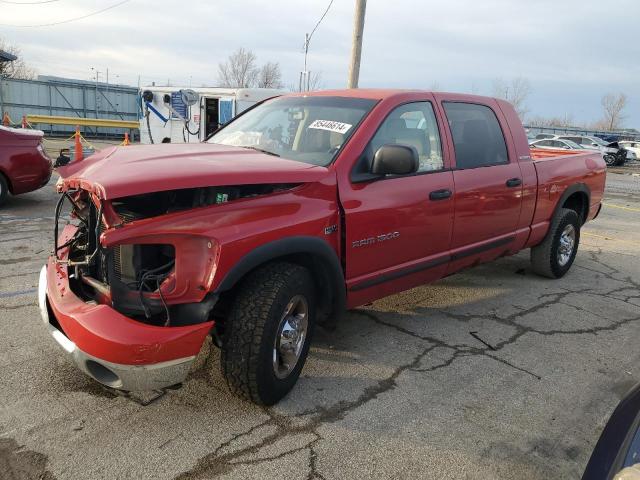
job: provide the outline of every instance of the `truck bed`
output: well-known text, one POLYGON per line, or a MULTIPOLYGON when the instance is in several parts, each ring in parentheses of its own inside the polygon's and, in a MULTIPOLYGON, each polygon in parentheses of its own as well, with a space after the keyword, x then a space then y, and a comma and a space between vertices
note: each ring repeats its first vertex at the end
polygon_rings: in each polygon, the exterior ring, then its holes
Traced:
POLYGON ((558 149, 542 149, 530 148, 532 160, 538 160, 547 159, 555 157, 565 156, 580 155, 587 153, 598 153, 594 151, 591 151, 570 150, 558 149))
POLYGON ((536 207, 532 225, 531 243, 541 241, 548 228, 549 223, 560 198, 569 186, 579 186, 584 192, 588 192, 589 203, 588 210, 584 215, 583 221, 594 218, 597 214, 603 194, 606 175, 606 166, 600 151, 582 151, 539 149, 531 149, 531 156, 538 180, 536 207))

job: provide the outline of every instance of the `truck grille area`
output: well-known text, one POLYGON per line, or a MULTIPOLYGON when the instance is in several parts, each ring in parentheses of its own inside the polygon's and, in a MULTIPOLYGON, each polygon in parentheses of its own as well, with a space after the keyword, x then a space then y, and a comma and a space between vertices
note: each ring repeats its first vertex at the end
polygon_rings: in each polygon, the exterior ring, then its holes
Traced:
MULTIPOLYGON (((58 252, 63 248, 68 248, 67 258, 63 260, 58 257, 58 262, 67 265, 70 287, 77 296, 89 303, 107 304, 123 314, 146 323, 157 325, 167 325, 170 313, 161 289, 163 282, 174 272, 175 260, 175 247, 170 244, 123 244, 108 248, 101 247, 99 239, 106 228, 100 211, 94 204, 86 192, 77 191, 70 194, 64 194, 59 206, 67 199, 72 206, 69 217, 76 228, 74 235, 62 245, 55 244, 58 252)), ((62 210, 56 208, 56 233, 62 210)))

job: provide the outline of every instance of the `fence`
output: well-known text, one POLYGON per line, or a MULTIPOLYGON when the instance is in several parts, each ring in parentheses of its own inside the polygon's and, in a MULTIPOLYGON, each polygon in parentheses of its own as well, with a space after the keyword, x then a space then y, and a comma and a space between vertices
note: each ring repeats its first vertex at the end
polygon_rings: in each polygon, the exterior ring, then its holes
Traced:
MULTIPOLYGON (((138 122, 139 116, 138 90, 134 87, 51 77, 41 77, 37 80, 24 80, 0 78, 0 119, 6 111, 15 123, 19 123, 24 115, 43 115, 85 118, 122 120, 138 122)), ((132 129, 86 126, 81 128, 86 136, 97 138, 121 138, 126 131, 133 136, 132 129)), ((68 136, 76 130, 74 125, 38 124, 37 128, 52 136, 68 136)))
POLYGON ((530 133, 534 135, 542 133, 546 133, 558 135, 595 136, 602 138, 620 140, 636 140, 640 139, 640 132, 633 130, 610 131, 586 129, 575 127, 545 127, 525 125, 525 129, 530 133))

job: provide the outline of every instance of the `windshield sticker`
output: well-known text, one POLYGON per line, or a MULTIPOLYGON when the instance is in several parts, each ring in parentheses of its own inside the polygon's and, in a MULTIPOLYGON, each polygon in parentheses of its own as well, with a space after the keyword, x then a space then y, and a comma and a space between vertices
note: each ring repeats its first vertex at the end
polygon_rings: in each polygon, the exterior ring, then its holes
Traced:
POLYGON ((323 120, 318 119, 311 123, 308 128, 326 130, 342 134, 345 134, 353 125, 345 123, 335 121, 323 120))

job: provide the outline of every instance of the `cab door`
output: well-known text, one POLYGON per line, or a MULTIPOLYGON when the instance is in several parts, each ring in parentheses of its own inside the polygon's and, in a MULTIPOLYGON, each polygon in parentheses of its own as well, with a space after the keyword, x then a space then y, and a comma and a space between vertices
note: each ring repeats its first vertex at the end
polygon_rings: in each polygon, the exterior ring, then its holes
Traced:
POLYGON ((453 175, 455 186, 455 211, 449 273, 480 261, 486 261, 505 253, 515 242, 522 201, 523 181, 520 166, 515 153, 508 148, 507 137, 508 128, 502 117, 497 104, 490 100, 483 104, 444 99, 441 104, 446 116, 454 152, 455 164, 453 175))
POLYGON ((419 171, 415 174, 371 179, 365 174, 352 174, 350 184, 340 186, 340 197, 344 212, 345 249, 348 305, 352 307, 438 278, 443 275, 448 263, 447 251, 451 242, 454 188, 453 175, 441 143, 440 128, 436 119, 432 101, 418 101, 402 105, 390 111, 367 146, 357 165, 369 167, 377 149, 384 145, 393 144, 406 145, 416 149, 420 162, 419 171))

